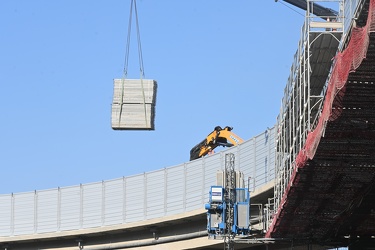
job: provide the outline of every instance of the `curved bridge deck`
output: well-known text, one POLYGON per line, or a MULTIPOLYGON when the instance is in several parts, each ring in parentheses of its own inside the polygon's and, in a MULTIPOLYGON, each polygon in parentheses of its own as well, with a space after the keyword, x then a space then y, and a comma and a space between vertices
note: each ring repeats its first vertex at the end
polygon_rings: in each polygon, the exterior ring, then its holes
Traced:
MULTIPOLYGON (((34 242, 34 246, 57 243, 76 246, 78 238, 89 239, 93 245, 106 244, 121 234, 121 242, 126 238, 128 242, 135 237, 139 240, 144 237, 145 241, 152 239, 152 231, 163 227, 163 237, 170 236, 182 233, 181 237, 194 238, 203 235, 207 238, 204 204, 208 202, 208 193, 210 186, 216 184, 217 171, 225 169, 225 153, 235 153, 235 168, 243 172, 246 179, 251 176, 250 189, 265 191, 270 190, 269 197, 273 196, 275 129, 272 128, 238 146, 219 152, 214 155, 160 170, 118 179, 47 190, 42 190, 33 192, 9 194, 0 196, 0 244, 10 244, 13 250, 19 244, 20 250, 34 242), (266 190, 261 189, 266 186, 266 190)), ((219 244, 210 240, 210 244, 219 244)))
MULTIPOLYGON (((89 184, 23 193, 0 195, 0 245, 5 249, 87 249, 100 249, 141 248, 158 245, 164 249, 222 249, 222 242, 207 239, 205 212, 203 208, 208 199, 209 186, 216 184, 217 171, 225 169, 225 153, 235 153, 235 169, 243 172, 253 190, 252 203, 266 204, 268 198, 273 197, 275 174, 276 160, 288 154, 277 145, 279 127, 274 127, 240 145, 205 158, 142 174, 89 184)), ((333 93, 328 89, 320 101, 329 102, 329 116, 324 116, 325 110, 312 108, 312 114, 318 116, 321 126, 315 139, 291 136, 292 131, 281 139, 293 140, 287 148, 293 151, 287 158, 287 170, 292 174, 282 183, 276 183, 275 192, 282 198, 266 236, 277 238, 300 239, 323 244, 341 244, 345 241, 344 236, 372 237, 375 229, 375 110, 375 68, 371 65, 375 63, 374 10, 375 0, 366 0, 363 10, 357 21, 357 26, 364 26, 369 19, 368 32, 361 35, 370 37, 364 60, 350 72, 343 86, 333 93), (298 149, 295 142, 307 144, 298 149), (312 154, 308 145, 315 147, 312 154)), ((327 62, 339 43, 344 47, 357 46, 344 43, 340 34, 333 32, 330 37, 316 35, 311 49, 317 51, 324 49, 310 58, 309 50, 297 55, 315 60, 327 62)), ((325 79, 331 75, 329 63, 312 63, 307 67, 301 66, 300 76, 312 69, 310 92, 317 97, 325 87, 325 79)), ((300 125, 305 126, 298 114, 306 109, 298 97, 299 93, 287 88, 296 103, 288 104, 300 125)), ((348 31, 352 37, 363 28, 354 28, 348 31)), ((246 243, 235 248, 247 248, 246 243)), ((341 64, 346 67, 352 61, 341 64)), ((319 100, 311 106, 319 105, 319 100)), ((355 15, 351 12, 349 20, 355 15)))

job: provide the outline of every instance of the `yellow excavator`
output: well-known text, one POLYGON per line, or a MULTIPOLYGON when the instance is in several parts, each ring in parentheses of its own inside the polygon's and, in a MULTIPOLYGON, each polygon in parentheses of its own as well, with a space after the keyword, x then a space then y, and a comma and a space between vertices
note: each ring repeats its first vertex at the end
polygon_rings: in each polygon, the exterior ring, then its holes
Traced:
POLYGON ((217 146, 230 147, 241 143, 244 141, 241 138, 232 132, 232 127, 227 126, 223 129, 219 126, 214 127, 214 131, 209 134, 204 140, 195 146, 190 150, 190 160, 194 160, 202 157, 208 154, 213 153, 213 151, 217 146))

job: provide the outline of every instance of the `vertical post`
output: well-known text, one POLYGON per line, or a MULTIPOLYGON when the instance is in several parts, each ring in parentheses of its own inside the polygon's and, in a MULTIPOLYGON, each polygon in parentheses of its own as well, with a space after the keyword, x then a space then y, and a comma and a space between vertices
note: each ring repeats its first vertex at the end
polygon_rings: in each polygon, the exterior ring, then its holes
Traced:
POLYGON ((34 194, 34 233, 37 233, 37 224, 38 222, 37 213, 38 205, 37 207, 38 199, 37 192, 35 189, 34 194))
POLYGON ((11 195, 11 221, 11 225, 10 229, 11 231, 10 235, 12 236, 14 235, 15 227, 15 198, 13 192, 11 195))
POLYGON ((148 219, 147 218, 147 174, 145 171, 143 177, 144 183, 143 181, 144 189, 143 200, 144 216, 144 220, 148 219))
POLYGON ((57 231, 60 231, 61 229, 61 190, 59 186, 57 190, 58 194, 56 195, 58 195, 57 208, 57 231))
POLYGON ((168 215, 167 214, 167 202, 168 188, 168 184, 167 186, 168 180, 168 172, 166 168, 164 168, 164 216, 168 215))
POLYGON ((123 207, 122 211, 123 219, 123 223, 126 223, 126 177, 123 177, 123 193, 122 191, 123 195, 122 194, 123 202, 123 207))
MULTIPOLYGON (((254 161, 253 165, 254 163, 253 167, 254 171, 253 172, 253 177, 256 178, 257 174, 257 165, 256 160, 257 162, 256 151, 256 137, 254 137, 252 138, 253 146, 253 163, 254 161)), ((256 182, 255 185, 256 187, 256 182)))
POLYGON ((80 208, 79 223, 79 228, 82 229, 83 227, 83 186, 84 185, 80 184, 80 208))
POLYGON ((233 240, 234 235, 232 232, 232 228, 234 224, 234 204, 236 199, 235 195, 236 181, 235 168, 234 170, 235 162, 235 157, 233 153, 229 153, 225 155, 225 197, 224 197, 227 209, 226 208, 225 225, 225 235, 224 237, 226 249, 230 250, 234 249, 233 240))
POLYGON ((238 144, 236 148, 236 153, 237 159, 235 163, 237 166, 237 170, 240 171, 241 171, 241 164, 240 160, 241 160, 240 156, 241 156, 240 152, 242 144, 238 144))
POLYGON ((184 167, 183 180, 183 210, 185 213, 186 209, 186 199, 187 183, 186 184, 187 180, 187 170, 186 163, 184 163, 184 167))
POLYGON ((201 203, 202 201, 202 206, 204 206, 205 202, 205 159, 207 158, 203 158, 202 161, 202 170, 201 172, 203 176, 202 177, 201 193, 202 200, 201 203))
MULTIPOLYGON (((306 70, 310 70, 310 37, 309 33, 310 29, 310 0, 307 0, 307 17, 306 21, 307 43, 307 49, 308 53, 307 60, 307 65, 304 67, 308 69, 306 70)), ((310 131, 311 131, 311 112, 310 107, 311 109, 310 101, 311 103, 310 96, 310 72, 307 72, 307 95, 306 99, 307 103, 307 130, 310 131)))
POLYGON ((101 204, 102 202, 101 211, 101 225, 104 226, 105 222, 105 208, 106 210, 105 201, 106 203, 105 194, 106 192, 105 187, 105 183, 102 179, 102 199, 101 204))
MULTIPOLYGON (((266 165, 267 170, 265 171, 267 171, 266 178, 265 182, 267 183, 268 181, 268 177, 271 177, 270 170, 271 154, 272 156, 271 151, 271 144, 269 139, 270 137, 270 129, 267 128, 266 141, 267 148, 267 152, 268 152, 266 157, 267 163, 267 167, 266 165)), ((275 129, 274 127, 273 132, 275 129)))

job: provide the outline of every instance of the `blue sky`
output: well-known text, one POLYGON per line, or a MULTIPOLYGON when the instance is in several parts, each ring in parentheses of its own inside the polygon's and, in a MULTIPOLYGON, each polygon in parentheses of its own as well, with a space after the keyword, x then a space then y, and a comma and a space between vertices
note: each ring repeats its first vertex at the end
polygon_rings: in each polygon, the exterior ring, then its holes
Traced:
MULTIPOLYGON (((130 0, 93 1, 85 0, 77 1, 15 0, 0 2, 0 29, 2 33, 0 43, 0 112, 2 116, 0 127, 0 162, 2 177, 0 184, 0 193, 23 192, 89 183, 142 173, 180 164, 189 160, 189 151, 217 126, 232 126, 236 134, 247 140, 275 124, 284 90, 298 42, 303 21, 303 11, 272 0, 261 1, 239 0, 234 1, 224 0, 191 1, 185 0, 137 0, 143 58, 146 78, 158 80, 155 125, 155 131, 112 131, 110 120, 114 78, 121 78, 123 73, 130 0)), ((128 78, 139 78, 136 42, 136 35, 132 33, 129 62, 128 78)))

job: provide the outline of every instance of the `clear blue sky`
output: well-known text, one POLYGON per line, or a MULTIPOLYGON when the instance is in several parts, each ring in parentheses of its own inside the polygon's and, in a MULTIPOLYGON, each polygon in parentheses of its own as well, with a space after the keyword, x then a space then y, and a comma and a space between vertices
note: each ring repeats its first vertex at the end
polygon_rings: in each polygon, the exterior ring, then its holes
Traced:
MULTIPOLYGON (((12 0, 0 2, 0 112, 2 116, 0 127, 0 160, 1 172, 0 193, 22 192, 75 185, 128 176, 172 166, 188 161, 190 149, 204 138, 217 125, 234 127, 234 132, 244 139, 249 139, 275 124, 284 90, 300 35, 304 12, 272 0, 208 0, 202 1, 180 0, 141 0, 137 1, 146 78, 158 80, 158 91, 156 107, 155 131, 112 131, 110 120, 114 78, 121 78, 123 72, 130 0, 91 1, 87 0, 73 1, 12 0)), ((133 34, 129 62, 129 78, 139 78, 136 41, 133 34)))

